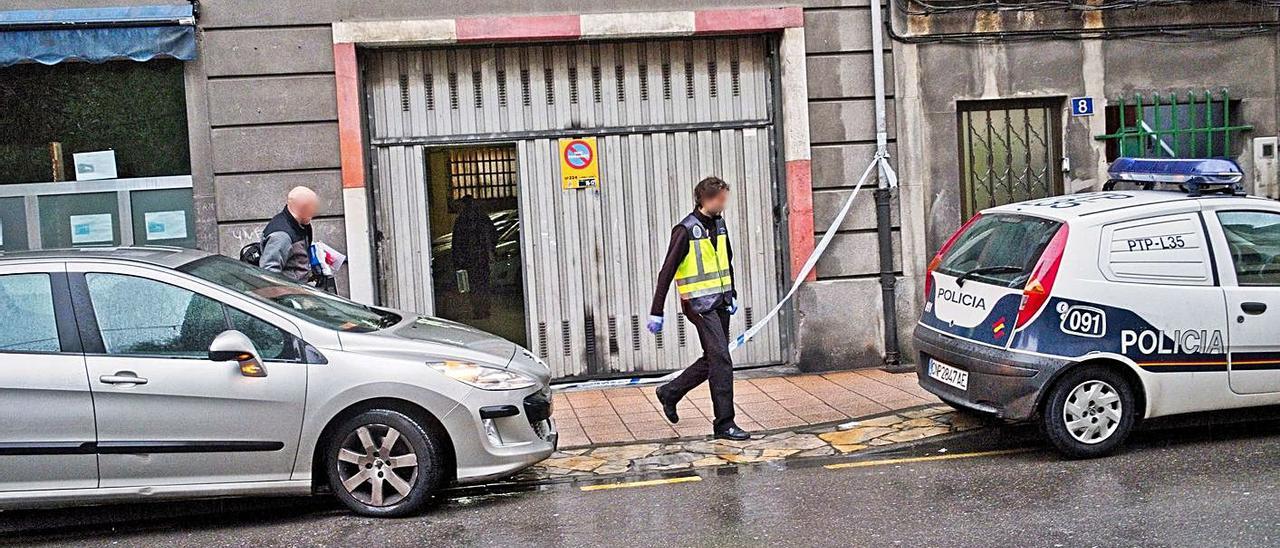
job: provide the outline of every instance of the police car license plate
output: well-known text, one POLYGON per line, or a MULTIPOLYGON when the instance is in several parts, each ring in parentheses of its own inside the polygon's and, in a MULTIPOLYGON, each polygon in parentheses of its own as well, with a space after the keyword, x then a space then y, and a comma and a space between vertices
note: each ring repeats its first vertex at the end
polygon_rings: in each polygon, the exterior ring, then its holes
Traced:
POLYGON ((959 389, 967 391, 967 386, 969 373, 955 367, 941 363, 936 360, 931 359, 928 368, 928 376, 943 383, 959 389))

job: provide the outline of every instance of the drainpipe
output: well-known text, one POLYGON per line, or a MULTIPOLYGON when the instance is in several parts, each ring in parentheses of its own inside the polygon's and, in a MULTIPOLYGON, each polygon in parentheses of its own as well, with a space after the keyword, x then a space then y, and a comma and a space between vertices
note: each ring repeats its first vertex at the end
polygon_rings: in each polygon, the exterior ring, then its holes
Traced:
POLYGON ((884 333, 884 366, 891 368, 901 365, 896 305, 896 278, 893 266, 891 203, 892 191, 896 184, 896 176, 888 162, 886 98, 883 50, 883 14, 880 0, 871 0, 872 55, 876 125, 876 160, 879 165, 877 173, 878 185, 874 193, 879 259, 879 281, 881 286, 884 333))

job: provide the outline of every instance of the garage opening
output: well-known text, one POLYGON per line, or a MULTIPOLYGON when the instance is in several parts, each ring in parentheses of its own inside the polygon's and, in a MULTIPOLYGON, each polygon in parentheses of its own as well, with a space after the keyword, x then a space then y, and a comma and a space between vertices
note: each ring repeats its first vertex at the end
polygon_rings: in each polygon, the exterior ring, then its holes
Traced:
MULTIPOLYGON (((769 35, 710 38, 371 50, 362 52, 373 174, 371 193, 379 304, 454 318, 519 340, 550 365, 555 379, 596 378, 681 369, 702 353, 692 326, 681 314, 674 290, 665 306, 668 329, 658 337, 645 331, 657 270, 673 225, 693 209, 691 189, 699 179, 715 174, 732 184, 734 200, 725 214, 733 240, 735 275, 741 311, 732 319, 731 334, 747 329, 779 300, 784 278, 785 219, 777 158, 776 38, 769 35), (458 272, 436 248, 439 239, 451 233, 461 199, 468 192, 499 229, 498 247, 509 246, 511 255, 496 253, 490 278, 492 303, 488 325, 468 318, 471 297, 457 291, 458 272), (499 313, 498 302, 518 294, 507 282, 520 286, 525 337, 497 316, 515 317, 515 302, 499 313), (574 143, 587 143, 597 168, 586 185, 567 167, 584 157, 574 143), (519 265, 518 278, 498 274, 503 256, 519 265)), ((781 363, 789 343, 783 322, 773 322, 734 356, 744 366, 781 363)))
POLYGON ((522 345, 527 345, 520 243, 516 150, 514 145, 440 148, 427 153, 428 203, 432 241, 431 277, 436 315, 485 330, 522 345))

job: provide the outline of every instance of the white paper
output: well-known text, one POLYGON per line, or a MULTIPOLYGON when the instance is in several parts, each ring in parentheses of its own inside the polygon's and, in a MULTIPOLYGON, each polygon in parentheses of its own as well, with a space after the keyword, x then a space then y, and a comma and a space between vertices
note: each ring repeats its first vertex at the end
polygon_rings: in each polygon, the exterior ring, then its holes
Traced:
POLYGON ((115 154, 113 150, 79 153, 73 154, 73 161, 75 165, 77 181, 112 179, 117 178, 115 154))
POLYGON ((114 228, 111 214, 92 214, 90 215, 76 215, 70 216, 71 238, 72 245, 100 243, 111 243, 114 239, 114 228))
POLYGON ((312 252, 317 258, 321 264, 325 275, 332 276, 345 264, 346 256, 333 248, 322 242, 314 242, 312 252))
POLYGON ((174 210, 172 211, 165 211, 145 212, 144 221, 147 241, 184 239, 188 236, 185 210, 174 210))

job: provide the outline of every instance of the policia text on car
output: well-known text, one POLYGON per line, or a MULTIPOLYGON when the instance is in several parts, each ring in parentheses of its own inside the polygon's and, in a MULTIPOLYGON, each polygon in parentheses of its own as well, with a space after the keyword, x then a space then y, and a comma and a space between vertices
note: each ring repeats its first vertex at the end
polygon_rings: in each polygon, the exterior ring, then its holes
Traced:
POLYGON ((704 354, 673 380, 657 389, 656 394, 668 419, 674 423, 679 421, 676 405, 684 395, 704 381, 709 381, 715 419, 713 425, 715 437, 739 440, 749 439, 750 435, 735 425, 734 418, 732 361, 728 349, 728 333, 730 317, 737 310, 732 267, 732 251, 725 222, 721 215, 727 205, 729 185, 717 177, 709 177, 699 182, 694 189, 695 209, 673 228, 671 239, 663 265, 659 273, 648 329, 655 334, 663 329, 663 307, 670 284, 675 281, 684 313, 695 326, 704 354))

